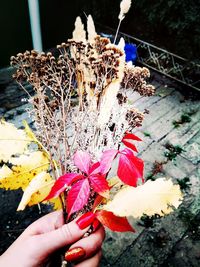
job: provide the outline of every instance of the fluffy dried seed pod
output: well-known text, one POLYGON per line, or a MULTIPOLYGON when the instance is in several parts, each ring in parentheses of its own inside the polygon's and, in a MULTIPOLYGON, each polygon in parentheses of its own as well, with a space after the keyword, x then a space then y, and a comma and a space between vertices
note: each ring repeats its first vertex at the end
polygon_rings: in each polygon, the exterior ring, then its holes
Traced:
POLYGON ((120 13, 118 17, 121 22, 125 17, 125 14, 127 14, 131 6, 131 0, 122 0, 120 4, 120 13))
POLYGON ((92 17, 90 14, 88 17, 87 24, 88 40, 90 42, 94 42, 95 40, 95 38, 97 35, 95 28, 94 22, 92 17))
POLYGON ((73 40, 77 42, 83 41, 84 43, 86 40, 86 33, 84 29, 84 26, 82 22, 80 17, 77 17, 75 23, 75 28, 73 32, 73 40))

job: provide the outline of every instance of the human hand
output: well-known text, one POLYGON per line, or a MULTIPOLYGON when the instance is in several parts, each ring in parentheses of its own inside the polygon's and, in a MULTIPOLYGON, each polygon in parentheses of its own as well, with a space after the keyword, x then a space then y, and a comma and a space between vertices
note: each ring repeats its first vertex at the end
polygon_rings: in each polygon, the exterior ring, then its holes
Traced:
POLYGON ((101 246, 105 235, 103 227, 99 225, 98 221, 91 217, 89 213, 80 217, 77 221, 77 219, 65 225, 64 222, 62 211, 58 211, 49 214, 41 218, 29 226, 0 258, 0 267, 38 267, 47 261, 50 255, 54 252, 63 247, 71 245, 65 257, 68 261, 79 262, 75 267, 98 267, 101 256, 101 246), (88 231, 90 224, 93 224, 96 231, 86 237, 82 238, 84 234, 88 231))

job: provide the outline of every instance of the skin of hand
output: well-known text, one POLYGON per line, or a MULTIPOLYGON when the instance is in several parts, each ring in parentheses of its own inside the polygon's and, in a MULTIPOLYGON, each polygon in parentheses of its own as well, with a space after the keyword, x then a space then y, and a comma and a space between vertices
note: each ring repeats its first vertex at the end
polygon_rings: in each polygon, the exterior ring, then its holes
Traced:
POLYGON ((98 267, 101 256, 101 246, 105 236, 104 228, 101 226, 92 234, 86 237, 82 238, 84 234, 88 231, 89 227, 82 230, 79 227, 76 222, 77 219, 65 225, 64 223, 62 211, 56 211, 45 216, 36 221, 28 227, 8 249, 0 258, 0 267, 38 267, 43 265, 43 263, 47 261, 50 255, 59 249, 68 246, 69 249, 80 247, 85 250, 85 255, 81 262, 74 266, 79 267, 98 267))

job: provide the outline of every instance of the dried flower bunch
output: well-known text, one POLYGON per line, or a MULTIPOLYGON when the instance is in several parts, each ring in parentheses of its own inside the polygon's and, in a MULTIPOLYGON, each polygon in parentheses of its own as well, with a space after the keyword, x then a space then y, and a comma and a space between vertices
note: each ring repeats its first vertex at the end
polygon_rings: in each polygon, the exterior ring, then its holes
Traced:
MULTIPOLYGON (((133 128, 141 126, 144 114, 134 108, 130 100, 135 91, 144 96, 151 96, 154 92, 154 87, 147 84, 146 80, 149 76, 149 69, 136 67, 126 63, 124 48, 125 43, 122 38, 118 45, 112 44, 109 39, 97 35, 92 17, 89 15, 87 21, 87 33, 81 20, 77 17, 72 39, 57 46, 57 57, 50 53, 39 53, 35 51, 20 53, 16 56, 11 58, 11 65, 16 68, 15 79, 23 87, 24 82, 30 83, 35 91, 33 97, 28 93, 30 102, 33 107, 31 114, 34 118, 36 130, 34 135, 26 123, 24 130, 18 130, 6 122, 0 122, 0 134, 0 140, 5 140, 5 133, 12 129, 13 134, 9 133, 10 141, 15 134, 19 137, 19 142, 15 141, 10 152, 0 153, 0 158, 5 163, 0 170, 0 187, 16 189, 20 187, 20 177, 23 177, 22 189, 24 193, 18 209, 22 210, 27 205, 32 205, 47 200, 59 197, 66 216, 66 221, 70 221, 80 213, 91 212, 104 225, 115 231, 135 231, 125 217, 135 213, 139 218, 143 213, 160 214, 172 212, 172 205, 179 207, 181 194, 179 188, 170 182, 160 178, 156 182, 149 181, 143 185, 137 185, 144 183, 143 173, 144 167, 143 161, 134 154, 138 152, 135 143, 142 140, 133 134, 133 128), (117 162, 116 177, 111 177, 111 169, 113 165, 113 160, 117 162), (29 151, 29 143, 36 143, 39 151, 35 152, 29 151), (12 156, 20 149, 21 156, 17 159, 12 156), (134 213, 137 207, 134 203, 141 203, 139 212, 134 213), (19 166, 9 167, 9 163, 18 162, 19 166), (144 192, 148 205, 141 201, 144 197, 142 192, 144 192), (117 208, 121 200, 122 211, 117 208), (30 168, 30 162, 36 164, 30 168), (155 203, 162 203, 162 205, 155 205, 155 203), (150 203, 152 198, 152 207, 150 203), (150 187, 152 191, 148 191, 150 187)), ((119 20, 122 21, 131 4, 130 0, 121 0, 119 20)))
POLYGON ((88 16, 88 40, 80 18, 78 17, 75 23, 75 29, 73 33, 73 38, 66 43, 62 43, 58 48, 60 54, 57 59, 50 53, 38 53, 34 51, 23 53, 11 58, 11 64, 17 68, 17 72, 14 76, 18 82, 28 81, 33 87, 36 94, 28 100, 34 105, 33 113, 36 124, 37 131, 36 133, 39 139, 51 154, 52 158, 58 160, 62 170, 61 175, 72 169, 71 157, 77 149, 87 151, 92 155, 92 160, 99 160, 102 151, 113 148, 117 148, 126 131, 131 132, 135 126, 140 126, 143 119, 143 114, 133 108, 133 106, 127 102, 127 98, 130 97, 133 91, 137 91, 142 95, 151 95, 155 92, 153 86, 147 85, 145 80, 149 75, 149 71, 145 68, 136 67, 127 65, 124 59, 124 51, 117 46, 110 43, 109 39, 100 37, 96 33, 91 16, 88 16))

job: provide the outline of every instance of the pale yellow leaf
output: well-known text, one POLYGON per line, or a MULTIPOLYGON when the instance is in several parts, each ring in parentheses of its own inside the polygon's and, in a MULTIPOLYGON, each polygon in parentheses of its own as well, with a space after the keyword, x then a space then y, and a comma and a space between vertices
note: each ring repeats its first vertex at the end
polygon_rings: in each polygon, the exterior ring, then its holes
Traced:
POLYGON ((47 204, 49 204, 53 206, 53 210, 58 210, 62 209, 62 206, 60 198, 57 197, 57 198, 52 199, 47 202, 47 204))
POLYGON ((13 164, 12 168, 10 168, 10 172, 9 173, 7 168, 3 166, 0 170, 0 174, 2 174, 0 177, 0 188, 8 189, 13 190, 21 188, 23 189, 27 187, 30 181, 40 172, 48 170, 49 166, 49 161, 47 157, 44 153, 40 151, 35 151, 37 152, 32 152, 26 155, 22 155, 18 157, 10 159, 9 163, 13 164), (6 171, 7 169, 7 175, 5 175, 6 171))
POLYGON ((26 121, 24 119, 23 123, 24 127, 24 130, 29 139, 34 142, 39 143, 39 142, 35 135, 31 129, 26 121))
POLYGON ((39 149, 46 153, 46 154, 49 158, 49 154, 48 152, 44 146, 42 144, 37 138, 33 131, 32 130, 29 126, 27 122, 25 121, 23 121, 24 127, 25 127, 24 130, 29 139, 33 142, 37 144, 39 149))
POLYGON ((6 165, 5 164, 1 167, 3 168, 0 168, 0 179, 6 178, 7 177, 11 175, 12 174, 12 170, 6 165))
MULTIPOLYGON (((49 193, 55 181, 52 178, 49 174, 43 171, 35 176, 24 191, 24 193, 20 203, 17 210, 24 210, 27 205, 30 206, 37 204, 43 201, 43 200, 49 193)), ((56 210, 62 208, 60 199, 59 198, 55 198, 47 202, 48 201, 42 202, 45 203, 49 203, 53 205, 56 210)))
POLYGON ((27 149, 28 145, 31 141, 26 134, 24 130, 18 129, 12 124, 1 120, 0 123, 0 162, 2 161, 6 162, 10 159, 12 155, 20 154, 24 153, 27 149))
POLYGON ((49 174, 44 171, 35 176, 24 191, 23 197, 22 198, 17 210, 24 210, 26 206, 31 200, 32 197, 32 205, 36 204, 40 202, 45 198, 48 193, 49 189, 49 184, 52 188, 53 182, 54 182, 49 174))
POLYGON ((120 179, 119 180, 118 176, 115 176, 110 178, 109 177, 108 182, 110 187, 112 187, 118 184, 121 184, 122 183, 120 179))
POLYGON ((127 186, 122 189, 115 195, 114 199, 104 206, 103 209, 113 212, 116 216, 133 216, 134 218, 138 218, 145 214, 151 216, 155 214, 163 215, 169 213, 173 211, 173 207, 177 208, 180 204, 182 199, 182 196, 179 185, 174 185, 171 180, 167 180, 164 178, 160 178, 153 181, 148 181, 144 184, 135 188, 136 187, 127 186))

